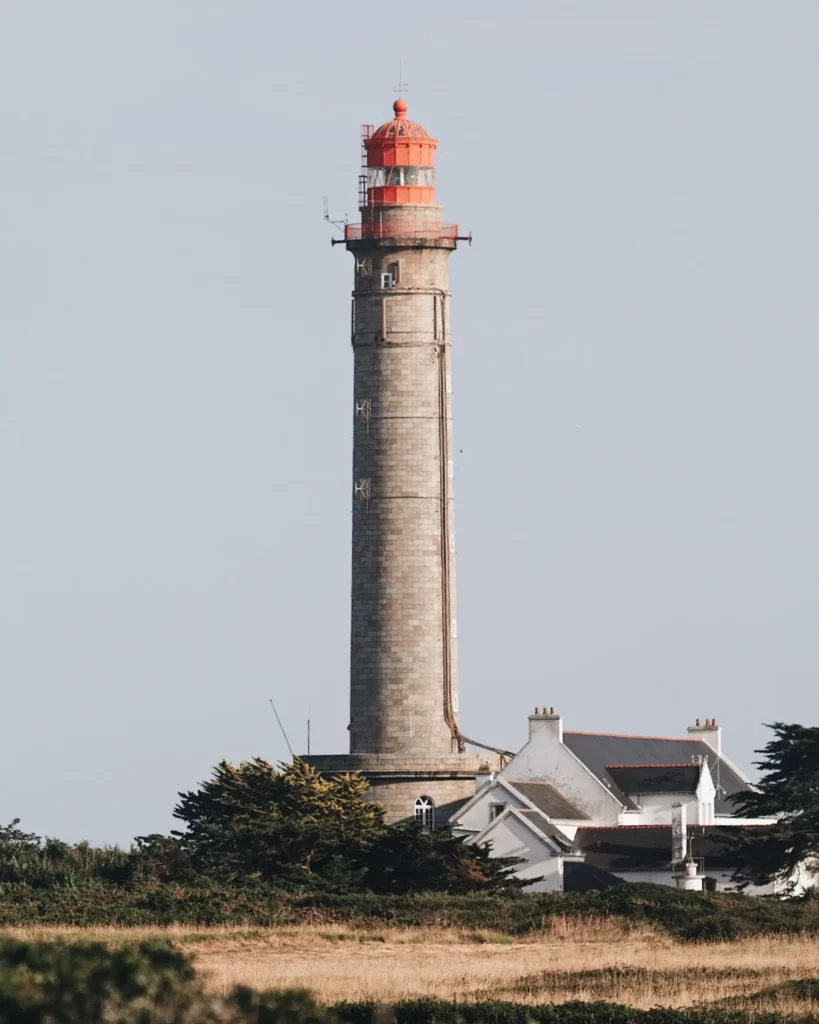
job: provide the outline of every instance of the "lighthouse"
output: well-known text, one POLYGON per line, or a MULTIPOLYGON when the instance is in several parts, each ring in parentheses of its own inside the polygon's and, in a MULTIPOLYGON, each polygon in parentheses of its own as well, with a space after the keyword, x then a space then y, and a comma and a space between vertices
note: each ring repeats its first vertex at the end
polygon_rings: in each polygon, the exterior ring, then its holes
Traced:
POLYGON ((487 758, 468 752, 459 724, 452 405, 451 329, 448 261, 461 238, 457 225, 444 223, 435 188, 437 140, 407 116, 407 102, 401 97, 393 105, 394 117, 378 128, 362 127, 362 172, 359 182, 360 223, 345 225, 343 242, 353 258, 351 337, 353 360, 351 505, 352 528, 349 755, 312 756, 309 761, 322 771, 360 771, 371 780, 371 798, 385 804, 390 821, 414 817, 425 825, 443 824, 453 806, 474 793, 476 771, 487 758))

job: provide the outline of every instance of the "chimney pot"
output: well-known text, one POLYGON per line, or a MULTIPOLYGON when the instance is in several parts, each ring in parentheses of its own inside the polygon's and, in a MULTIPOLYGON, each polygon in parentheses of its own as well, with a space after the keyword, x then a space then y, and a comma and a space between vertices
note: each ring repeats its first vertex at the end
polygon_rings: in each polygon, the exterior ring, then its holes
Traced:
POLYGON ((696 726, 700 728, 701 722, 700 718, 697 718, 696 721, 696 726))
POLYGON ((529 716, 529 735, 530 741, 535 735, 551 737, 562 743, 563 731, 563 721, 560 715, 554 713, 554 709, 545 706, 536 708, 534 715, 529 716))

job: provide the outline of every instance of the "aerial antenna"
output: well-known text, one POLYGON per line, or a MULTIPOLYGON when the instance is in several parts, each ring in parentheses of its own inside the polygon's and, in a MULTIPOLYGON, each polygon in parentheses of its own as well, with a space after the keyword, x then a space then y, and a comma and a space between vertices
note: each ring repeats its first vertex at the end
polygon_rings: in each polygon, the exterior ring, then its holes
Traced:
POLYGON ((324 215, 324 220, 336 228, 343 233, 348 223, 348 217, 345 213, 344 220, 339 220, 331 219, 329 209, 328 201, 327 197, 323 197, 324 215))
POLYGON ((399 98, 403 98, 403 94, 408 90, 409 84, 403 81, 402 61, 399 64, 399 81, 397 86, 392 90, 398 94, 399 98))
POLYGON ((296 759, 283 725, 272 698, 269 701, 274 713, 277 721, 291 756, 291 758, 296 759))
POLYGON ((307 734, 307 752, 308 758, 310 754, 311 732, 311 700, 308 700, 307 734))

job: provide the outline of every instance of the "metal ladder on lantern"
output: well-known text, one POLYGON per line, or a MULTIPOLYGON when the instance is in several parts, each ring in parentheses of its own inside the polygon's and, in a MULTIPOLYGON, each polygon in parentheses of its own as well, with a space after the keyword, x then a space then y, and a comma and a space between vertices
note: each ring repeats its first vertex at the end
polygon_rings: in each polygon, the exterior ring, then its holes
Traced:
POLYGON ((368 191, 367 155, 366 143, 372 136, 374 129, 373 125, 365 124, 361 126, 361 172, 359 176, 359 208, 367 207, 368 191))

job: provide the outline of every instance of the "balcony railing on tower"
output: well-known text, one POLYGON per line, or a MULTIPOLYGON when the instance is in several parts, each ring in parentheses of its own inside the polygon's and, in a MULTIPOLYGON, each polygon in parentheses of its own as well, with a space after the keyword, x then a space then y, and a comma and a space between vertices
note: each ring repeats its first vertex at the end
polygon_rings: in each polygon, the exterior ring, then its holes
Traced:
POLYGON ((384 223, 380 222, 349 224, 345 225, 345 241, 368 239, 401 238, 428 238, 459 239, 458 224, 439 224, 420 221, 418 222, 384 223))

